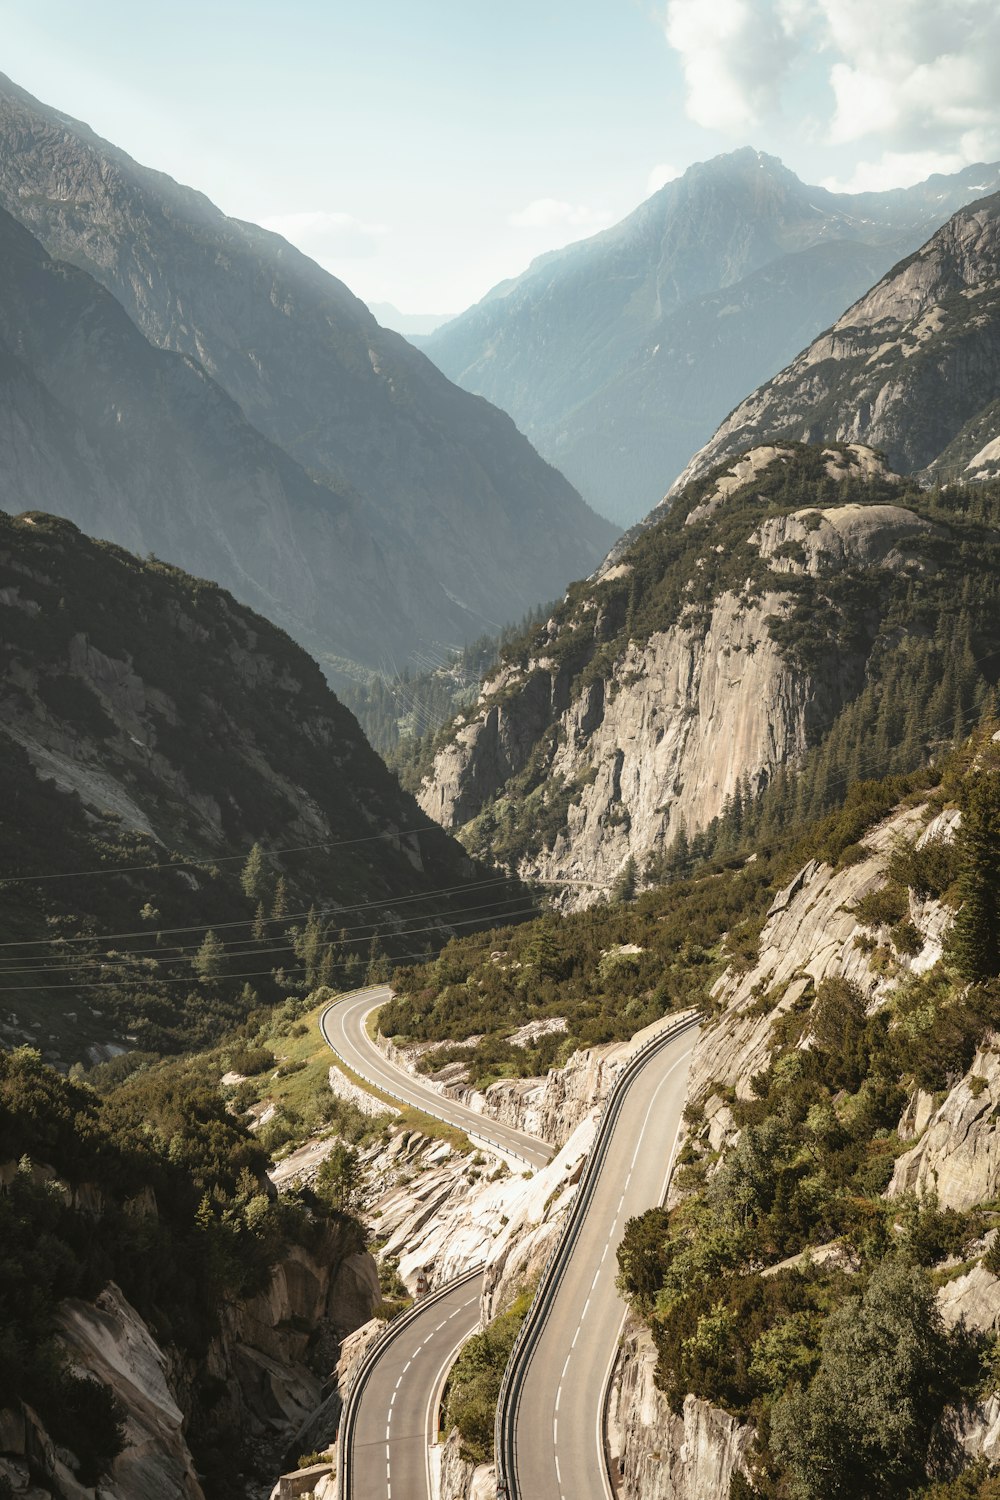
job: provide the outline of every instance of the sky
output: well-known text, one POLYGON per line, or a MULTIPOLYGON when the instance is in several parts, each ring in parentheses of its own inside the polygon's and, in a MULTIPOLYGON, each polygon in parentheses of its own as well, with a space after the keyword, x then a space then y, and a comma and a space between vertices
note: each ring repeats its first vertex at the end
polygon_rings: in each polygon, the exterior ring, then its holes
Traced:
POLYGON ((280 231, 370 302, 391 303, 408 313, 457 313, 539 254, 613 224, 688 165, 746 144, 778 156, 805 180, 847 190, 901 186, 977 161, 1000 158, 1000 7, 995 0, 583 0, 244 0, 155 0, 143 6, 128 0, 0 0, 1 70, 45 102, 87 123, 138 159, 202 190, 228 213, 280 231))

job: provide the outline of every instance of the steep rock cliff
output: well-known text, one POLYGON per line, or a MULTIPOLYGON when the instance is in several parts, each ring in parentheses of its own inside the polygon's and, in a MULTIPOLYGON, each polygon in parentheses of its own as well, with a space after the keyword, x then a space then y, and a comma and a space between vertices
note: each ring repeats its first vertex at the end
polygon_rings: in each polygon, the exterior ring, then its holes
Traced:
MULTIPOLYGON (((268 1287, 254 1298, 230 1302, 223 1310, 221 1328, 198 1361, 157 1337, 113 1282, 92 1301, 67 1299, 58 1312, 58 1338, 74 1369, 102 1382, 118 1399, 124 1418, 125 1445, 98 1489, 109 1500, 160 1500, 168 1494, 183 1500, 204 1500, 205 1493, 188 1445, 188 1428, 196 1421, 202 1443, 216 1435, 239 1446, 246 1470, 266 1474, 319 1402, 323 1382, 335 1364, 342 1339, 369 1320, 380 1301, 377 1270, 370 1254, 348 1253, 332 1234, 314 1255, 297 1248, 275 1265, 268 1287), (211 1386, 214 1398, 206 1408, 203 1393, 211 1386)), ((0 1478, 7 1478, 19 1495, 29 1473, 38 1487, 32 1494, 63 1500, 91 1500, 95 1492, 77 1481, 73 1456, 54 1444, 30 1408, 9 1408, 0 1413, 0 1478)))
POLYGON ((726 419, 709 442, 695 455, 670 491, 674 497, 691 481, 764 437, 865 443, 884 450, 893 466, 902 472, 927 471, 939 477, 985 477, 997 474, 998 397, 1000 393, 1000 196, 995 194, 960 210, 915 254, 902 261, 782 371, 751 394, 726 419))
POLYGON ((611 888, 630 860, 654 865, 675 838, 706 828, 737 795, 752 795, 770 783, 779 767, 796 764, 862 689, 890 595, 947 564, 952 531, 921 513, 918 492, 905 490, 874 453, 862 447, 807 449, 772 444, 689 490, 676 506, 616 551, 594 578, 574 588, 548 626, 521 644, 484 688, 478 706, 440 737, 433 765, 418 794, 423 809, 475 848, 489 845, 529 876, 566 887, 570 903, 583 904, 611 888))
POLYGON ((688 1395, 681 1414, 674 1413, 653 1380, 657 1354, 647 1330, 630 1321, 625 1332, 613 1378, 608 1409, 608 1450, 613 1469, 617 1471, 623 1500, 717 1500, 728 1495, 733 1474, 739 1471, 754 1434, 752 1428, 703 1400, 688 1395))

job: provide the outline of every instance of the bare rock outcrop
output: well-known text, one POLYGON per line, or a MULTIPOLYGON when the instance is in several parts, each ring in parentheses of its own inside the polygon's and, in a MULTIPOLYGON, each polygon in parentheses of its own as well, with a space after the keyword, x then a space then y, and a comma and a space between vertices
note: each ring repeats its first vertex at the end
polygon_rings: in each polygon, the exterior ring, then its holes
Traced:
POLYGON ((624 1338, 611 1392, 608 1437, 611 1461, 618 1474, 622 1500, 716 1500, 727 1495, 733 1474, 741 1469, 755 1429, 701 1399, 688 1394, 680 1414, 671 1411, 663 1393, 655 1386, 656 1351, 647 1328, 630 1325, 624 1338))
POLYGON ((885 450, 900 473, 933 469, 951 475, 964 470, 975 478, 995 472, 996 400, 1000 393, 1000 343, 996 331, 996 310, 1000 286, 1000 197, 993 195, 957 212, 917 253, 902 261, 787 366, 738 405, 675 481, 670 495, 765 436, 867 444, 885 450))
POLYGON ((887 861, 898 838, 913 839, 923 822, 923 810, 918 807, 901 811, 874 829, 863 841, 866 856, 838 870, 814 860, 807 863, 773 901, 761 935, 757 962, 743 973, 728 969, 715 986, 716 1013, 701 1027, 689 1068, 688 1098, 703 1105, 714 1094, 731 1087, 741 1097, 749 1097, 751 1078, 767 1064, 774 1021, 797 1005, 810 988, 829 976, 845 977, 855 982, 874 1003, 892 982, 872 969, 867 953, 854 942, 864 932, 852 910, 858 900, 883 883, 887 861))
POLYGON ((994 1035, 978 1050, 967 1074, 952 1089, 932 1116, 917 1145, 897 1159, 888 1193, 894 1196, 908 1191, 923 1195, 936 1192, 942 1206, 962 1210, 1000 1195, 1000 1130, 997 1125, 1000 1106, 1000 1038, 994 1035))
MULTIPOLYGON (((900 504, 830 504, 826 494, 821 505, 747 522, 747 548, 762 576, 725 582, 711 598, 698 599, 697 565, 687 587, 692 603, 680 609, 674 623, 645 635, 627 635, 605 614, 612 606, 599 591, 600 583, 631 572, 629 554, 599 575, 564 622, 549 621, 546 642, 525 666, 509 665, 485 687, 479 703, 441 747, 417 798, 425 811, 448 828, 467 825, 477 816, 501 816, 508 783, 531 766, 532 784, 546 787, 547 805, 565 807, 564 822, 539 839, 529 835, 517 863, 521 875, 564 887, 563 905, 581 907, 611 889, 631 859, 641 871, 666 852, 681 832, 690 837, 723 813, 733 797, 763 790, 779 767, 795 763, 863 685, 866 659, 863 630, 820 662, 805 666, 775 627, 795 614, 803 579, 821 579, 843 571, 919 574, 935 569, 926 546, 942 529, 900 504)), ((688 513, 690 522, 716 516, 763 471, 789 462, 789 450, 772 445, 752 450, 688 513)), ((823 480, 899 482, 878 454, 858 445, 821 450, 823 480)))
POLYGON ((457 1430, 453 1430, 442 1446, 440 1458, 440 1474, 438 1500, 496 1500, 496 1468, 491 1464, 476 1465, 462 1455, 460 1438, 457 1430))
POLYGON ((60 1306, 58 1318, 59 1336, 73 1362, 111 1388, 126 1414, 126 1447, 115 1462, 110 1482, 101 1486, 108 1500, 160 1500, 164 1494, 176 1495, 179 1500, 201 1500, 202 1492, 184 1434, 185 1419, 170 1387, 167 1356, 154 1340, 147 1326, 116 1285, 110 1284, 93 1303, 71 1298, 60 1306))

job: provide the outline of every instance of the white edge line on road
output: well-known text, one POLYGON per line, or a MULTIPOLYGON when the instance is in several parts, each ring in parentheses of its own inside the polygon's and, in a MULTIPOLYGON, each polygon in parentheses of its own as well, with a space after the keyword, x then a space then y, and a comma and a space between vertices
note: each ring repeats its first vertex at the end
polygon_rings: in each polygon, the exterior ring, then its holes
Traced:
MULTIPOLYGON (((539 1145, 550 1149, 550 1155, 539 1161, 531 1159, 491 1138, 466 1123, 458 1123, 428 1106, 424 1101, 426 1095, 403 1070, 394 1067, 378 1049, 374 1049, 380 1063, 409 1086, 410 1095, 399 1093, 382 1079, 373 1078, 349 1061, 334 1044, 326 1028, 328 1013, 340 1005, 346 1014, 349 1007, 344 1003, 353 999, 351 994, 331 1002, 320 1018, 320 1031, 334 1055, 368 1084, 408 1107, 415 1108, 452 1128, 463 1131, 471 1141, 502 1157, 508 1157, 522 1163, 533 1171, 541 1170, 557 1152, 546 1142, 539 1140, 539 1145)), ((386 1003, 382 1001, 371 1005, 361 1014, 362 1031, 368 1015, 386 1003)), ((372 991, 368 990, 351 1009, 352 1013, 368 1000, 372 991)), ((350 1041, 341 1015, 341 1027, 346 1042, 350 1041)), ((431 1090, 426 1090, 434 1099, 446 1098, 431 1090)), ((467 1106, 457 1106, 476 1117, 476 1113, 467 1106)), ((533 1138, 525 1136, 524 1144, 530 1148, 533 1138)), ((482 1119, 485 1123, 490 1117, 483 1115, 482 1119)))
MULTIPOLYGON (((437 1500, 431 1469, 431 1447, 437 1440, 437 1432, 432 1430, 435 1414, 439 1407, 445 1386, 453 1364, 466 1341, 474 1335, 481 1326, 481 1318, 474 1327, 458 1341, 447 1356, 433 1385, 425 1415, 424 1431, 425 1435, 425 1460, 427 1491, 428 1500, 437 1500)), ((476 1302, 480 1298, 477 1293, 476 1302)))

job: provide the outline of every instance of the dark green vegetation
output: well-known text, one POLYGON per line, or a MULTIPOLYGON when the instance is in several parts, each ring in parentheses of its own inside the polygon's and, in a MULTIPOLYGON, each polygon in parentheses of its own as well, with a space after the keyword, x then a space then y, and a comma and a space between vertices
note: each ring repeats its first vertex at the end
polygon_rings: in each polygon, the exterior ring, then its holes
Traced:
POLYGON ((371 744, 399 774, 402 785, 415 792, 430 759, 427 753, 441 727, 474 702, 484 676, 495 666, 505 646, 552 613, 550 604, 528 612, 518 624, 506 627, 496 635, 482 635, 461 649, 448 651, 437 661, 427 657, 427 664, 420 670, 408 667, 391 677, 379 672, 361 680, 346 680, 336 688, 341 701, 354 713, 371 744))
POLYGON ((458 1428, 461 1439, 463 1457, 476 1464, 492 1462, 494 1454, 494 1422, 502 1377, 514 1343, 532 1301, 535 1289, 531 1287, 522 1292, 507 1311, 494 1318, 483 1331, 469 1339, 463 1347, 449 1374, 443 1407, 444 1429, 458 1428))
MULTIPOLYGON (((772 591, 783 596, 783 608, 768 619, 768 629, 789 664, 816 684, 806 717, 812 749, 794 775, 779 770, 753 810, 748 786, 713 827, 701 831, 696 857, 728 852, 750 835, 750 846, 837 805, 851 781, 916 769, 934 745, 958 739, 994 702, 1000 659, 1000 484, 981 484, 924 491, 912 482, 830 476, 828 450, 789 443, 785 458, 771 464, 713 511, 689 523, 688 519, 713 491, 721 470, 693 484, 615 556, 623 575, 575 583, 554 613, 554 632, 541 625, 504 649, 500 663, 519 672, 491 701, 516 711, 516 701, 577 703, 594 684, 610 695, 622 689, 621 664, 627 647, 679 623, 696 634, 708 625, 714 600, 729 589, 749 603, 772 591), (848 505, 899 505, 932 523, 936 530, 906 539, 904 563, 896 567, 829 562, 819 576, 777 570, 750 539, 764 520, 798 511, 848 505)), ((567 783, 550 772, 562 735, 557 716, 524 712, 537 736, 523 766, 479 812, 463 836, 470 847, 511 863, 552 845, 587 777, 567 783)), ((648 874, 654 880, 674 872, 677 851, 669 851, 673 864, 654 863, 648 874)))
MULTIPOLYGON (((37 1410, 53 1439, 71 1449, 80 1461, 80 1478, 91 1485, 121 1447, 120 1413, 107 1387, 70 1375, 54 1341, 59 1303, 66 1297, 92 1298, 112 1279, 147 1322, 161 1346, 175 1349, 193 1382, 188 1440, 215 1496, 238 1493, 247 1458, 230 1401, 220 1403, 219 1381, 210 1372, 205 1355, 220 1332, 220 1309, 267 1288, 271 1267, 293 1246, 302 1246, 324 1264, 363 1248, 364 1234, 336 1187, 276 1197, 265 1177, 269 1153, 227 1105, 218 1086, 219 1058, 205 1057, 194 1063, 149 1064, 118 1085, 96 1089, 62 1078, 28 1048, 0 1053, 0 1152, 4 1189, 0 1194, 0 1407, 26 1400, 37 1410)), ((331 1124, 350 1131, 354 1113, 326 1091, 331 1124)))
MULTIPOLYGON (((752 1481, 734 1480, 732 1500, 823 1500, 910 1496, 928 1483, 928 1474, 961 1468, 961 1454, 949 1452, 938 1420, 946 1406, 996 1389, 997 1345, 963 1330, 947 1333, 933 1299, 945 1257, 965 1268, 984 1254, 984 1233, 999 1223, 993 1204, 964 1213, 941 1209, 933 1198, 883 1198, 896 1155, 910 1146, 895 1133, 910 1089, 944 1090, 964 1074, 1000 1015, 1000 954, 967 942, 958 923, 942 961, 920 977, 899 974, 886 1004, 870 1015, 856 986, 838 977, 809 990, 772 1025, 770 1062, 751 1081, 750 1098, 727 1097, 740 1136, 720 1157, 710 1150, 702 1100, 688 1106, 689 1141, 680 1157, 680 1204, 630 1221, 619 1253, 620 1285, 652 1328, 658 1352, 657 1380, 674 1406, 690 1391, 756 1424, 758 1436, 751 1463, 752 1481), (805 1253, 836 1241, 840 1249, 832 1258, 805 1253)), ((930 807, 960 801, 968 820, 955 846, 900 847, 890 861, 886 884, 857 906, 860 922, 883 935, 883 963, 893 963, 885 932, 901 953, 900 896, 935 894, 953 905, 985 907, 997 894, 995 806, 1000 784, 1000 748, 983 733, 946 761, 930 807)), ((781 997, 760 997, 767 1010, 781 997)), ((941 1493, 979 1494, 975 1487, 941 1493)))
POLYGON ((367 745, 353 717, 331 693, 318 667, 291 640, 213 585, 82 536, 70 523, 37 514, 16 521, 0 515, 0 723, 0 944, 0 1017, 12 1038, 38 1039, 45 1055, 70 1063, 92 1044, 129 1038, 142 1050, 160 1052, 207 1044, 256 1005, 325 983, 349 985, 386 974, 389 954, 408 957, 438 948, 453 922, 459 931, 526 904, 523 892, 471 864, 461 849, 429 821, 367 745))
POLYGON ((545 916, 520 927, 497 930, 451 941, 432 964, 396 970, 393 980, 398 996, 379 1012, 379 1029, 397 1039, 434 1041, 443 1044, 423 1059, 428 1070, 456 1060, 466 1064, 477 1087, 503 1076, 533 1076, 561 1063, 578 1047, 623 1040, 669 1011, 705 1003, 712 983, 729 961, 750 955, 775 888, 772 862, 759 860, 740 871, 706 875, 642 894, 634 905, 597 906, 565 917, 545 916), (520 1045, 511 1045, 507 1036, 526 1022, 561 1016, 567 1026, 520 1045), (446 1045, 479 1033, 485 1034, 474 1048, 446 1045))
MULTIPOLYGON (((433 962, 394 971, 395 998, 379 1012, 379 1029, 401 1041, 431 1041, 441 1044, 421 1062, 428 1071, 454 1060, 464 1063, 479 1087, 501 1076, 530 1076, 562 1063, 575 1048, 625 1039, 670 1011, 709 1005, 712 985, 728 964, 747 970, 756 959, 759 935, 775 892, 811 857, 836 865, 856 858, 859 840, 906 796, 920 802, 939 781, 940 771, 854 784, 837 811, 756 851, 720 858, 692 873, 641 895, 559 917, 546 915, 518 927, 480 933, 451 941, 433 962), (567 1027, 519 1045, 511 1045, 507 1037, 526 1022, 562 1017, 567 1027), (447 1045, 481 1033, 474 1048, 447 1045)), ((926 884, 951 867, 955 854, 934 849, 899 856, 902 868, 920 867, 926 884)))

